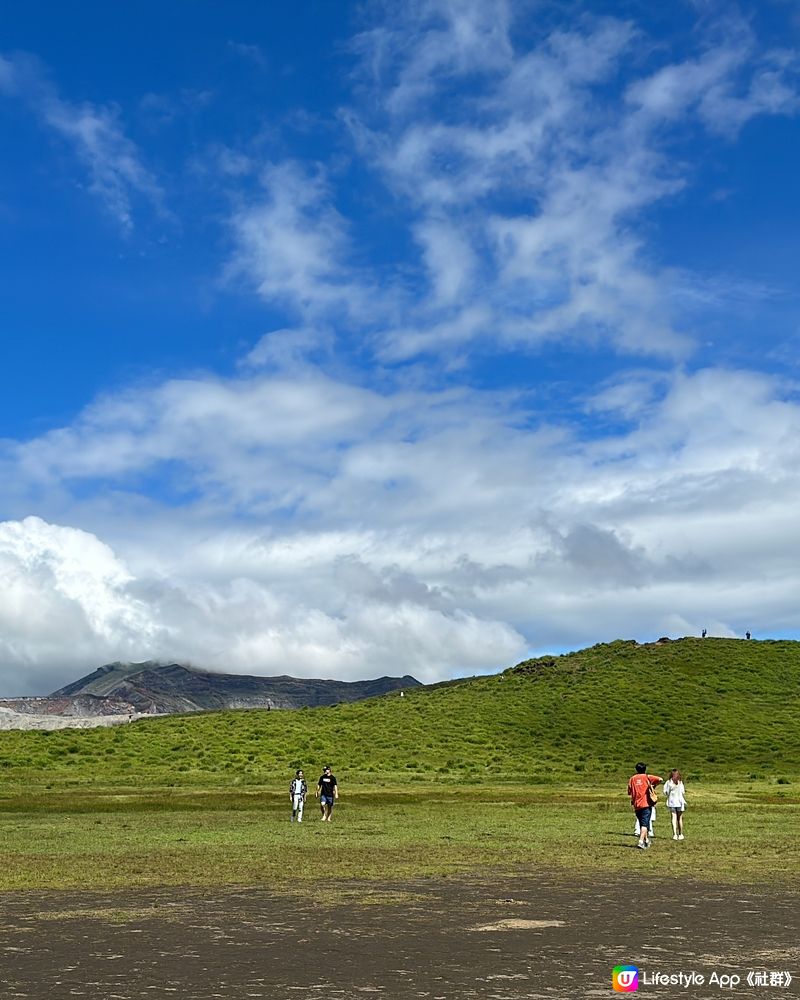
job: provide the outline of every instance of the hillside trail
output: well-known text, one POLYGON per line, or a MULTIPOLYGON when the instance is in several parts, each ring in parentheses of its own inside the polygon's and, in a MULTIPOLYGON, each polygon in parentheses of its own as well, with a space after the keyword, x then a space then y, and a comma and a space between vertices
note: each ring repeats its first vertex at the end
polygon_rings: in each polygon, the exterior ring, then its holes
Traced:
POLYGON ((570 880, 554 874, 521 874, 515 879, 486 875, 387 884, 333 885, 326 880, 323 862, 314 891, 293 894, 259 886, 207 889, 170 887, 123 892, 19 892, 0 895, 1 994, 4 998, 128 1000, 174 996, 186 1000, 329 997, 358 1000, 370 997, 440 1000, 523 1000, 612 996, 612 967, 631 964, 640 968, 640 994, 649 997, 797 997, 800 984, 800 897, 786 890, 747 888, 631 877, 570 880), (643 985, 643 975, 682 973, 704 975, 703 986, 643 985), (795 977, 791 986, 746 984, 747 973, 770 975, 788 971, 795 977), (740 975, 741 983, 727 989, 708 979, 713 975, 740 975))

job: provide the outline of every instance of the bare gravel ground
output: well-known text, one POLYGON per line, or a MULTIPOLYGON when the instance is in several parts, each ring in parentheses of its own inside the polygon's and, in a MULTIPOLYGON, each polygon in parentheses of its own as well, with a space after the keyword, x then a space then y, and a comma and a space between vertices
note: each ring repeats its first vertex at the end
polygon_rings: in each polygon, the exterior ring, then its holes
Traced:
POLYGON ((377 886, 329 885, 321 856, 318 895, 279 893, 263 887, 204 890, 175 888, 123 893, 25 892, 0 896, 0 994, 3 998, 135 1000, 175 996, 186 1000, 329 997, 362 1000, 366 997, 504 1000, 613 996, 610 970, 617 964, 632 964, 650 972, 697 972, 707 977, 703 987, 640 986, 639 995, 654 997, 796 997, 800 974, 798 897, 791 893, 662 880, 608 879, 570 883, 557 876, 525 874, 514 880, 449 879, 377 886), (797 977, 790 987, 748 987, 744 978, 750 970, 791 972, 797 977), (713 972, 742 975, 742 984, 731 990, 707 983, 713 972))

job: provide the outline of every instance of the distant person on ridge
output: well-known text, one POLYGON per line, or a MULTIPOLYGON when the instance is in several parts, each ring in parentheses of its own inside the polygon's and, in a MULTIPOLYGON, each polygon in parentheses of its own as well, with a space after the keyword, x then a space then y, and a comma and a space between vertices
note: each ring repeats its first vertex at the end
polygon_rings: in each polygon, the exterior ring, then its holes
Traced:
POLYGON ((751 636, 750 630, 745 633, 747 641, 748 640, 750 640, 751 636))
POLYGON ((707 636, 707 631, 705 627, 704 629, 703 627, 701 635, 703 639, 704 638, 707 636))
POLYGON ((338 783, 336 778, 332 773, 331 766, 326 766, 318 782, 315 797, 319 798, 322 813, 321 817, 322 821, 331 821, 334 803, 338 798, 338 783))
POLYGON ((685 789, 680 770, 672 769, 663 789, 667 806, 670 811, 673 830, 673 840, 684 841, 683 824, 683 817, 686 805, 685 789))
POLYGON ((639 839, 636 847, 643 850, 650 846, 649 830, 651 817, 651 811, 656 802, 655 786, 662 783, 663 779, 659 776, 647 774, 646 763, 640 762, 635 765, 636 772, 629 780, 627 790, 640 828, 639 839))
POLYGON ((307 793, 307 785, 302 768, 298 769, 290 785, 289 793, 292 806, 291 821, 293 823, 296 817, 298 822, 302 822, 304 805, 307 793))

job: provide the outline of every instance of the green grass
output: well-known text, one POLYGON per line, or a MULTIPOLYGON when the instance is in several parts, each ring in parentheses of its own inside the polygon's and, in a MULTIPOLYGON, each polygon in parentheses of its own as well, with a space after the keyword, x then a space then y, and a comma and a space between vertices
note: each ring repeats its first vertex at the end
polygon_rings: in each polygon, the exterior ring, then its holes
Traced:
POLYGON ((558 657, 529 661, 502 674, 414 690, 354 704, 289 712, 237 711, 147 720, 111 729, 0 733, 0 789, 125 785, 181 787, 284 784, 298 765, 315 781, 320 765, 330 759, 339 777, 353 783, 387 780, 395 784, 432 781, 506 782, 523 780, 539 784, 606 777, 621 781, 639 758, 661 773, 677 765, 691 781, 770 778, 795 783, 800 777, 800 643, 686 639, 672 643, 641 646, 621 641, 558 657))
POLYGON ((686 820, 687 840, 679 844, 669 839, 666 809, 657 824, 655 847, 647 854, 633 850, 632 812, 620 787, 430 787, 344 789, 332 825, 319 823, 316 803, 310 801, 303 826, 289 824, 288 797, 267 789, 235 790, 93 790, 0 798, 0 890, 118 888, 171 885, 269 884, 278 889, 313 892, 323 874, 327 886, 352 882, 388 882, 471 873, 509 874, 523 870, 600 876, 633 871, 665 880, 695 878, 751 883, 786 882, 788 872, 800 873, 800 796, 750 783, 741 786, 717 785, 694 789, 686 820))
MULTIPOLYGON (((597 875, 635 870, 666 878, 698 877, 748 882, 781 881, 797 870, 800 802, 800 643, 687 639, 665 644, 610 643, 569 655, 526 662, 499 675, 417 689, 356 704, 291 712, 243 711, 167 717, 109 729, 0 733, 0 889, 59 887, 66 888, 257 883, 315 886, 322 864, 328 879, 390 880, 482 871, 551 870, 597 875), (663 835, 649 854, 632 850, 631 815, 624 793, 626 780, 638 758, 664 776, 673 765, 683 769, 690 797, 686 842, 678 846, 663 835), (288 824, 288 782, 295 768, 303 765, 312 785, 324 762, 332 761, 344 794, 334 825, 321 825, 311 801, 303 828, 288 824)), ((669 819, 663 809, 659 833, 666 834, 669 819)))

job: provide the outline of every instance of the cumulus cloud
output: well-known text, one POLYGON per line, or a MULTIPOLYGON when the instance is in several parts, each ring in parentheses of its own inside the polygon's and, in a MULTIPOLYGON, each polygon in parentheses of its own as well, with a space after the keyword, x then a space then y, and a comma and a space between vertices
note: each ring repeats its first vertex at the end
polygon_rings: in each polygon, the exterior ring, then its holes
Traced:
POLYGON ((617 420, 614 432, 587 440, 578 421, 543 421, 524 396, 476 390, 369 389, 306 370, 258 373, 228 384, 216 379, 166 383, 126 399, 97 403, 76 426, 4 450, 5 476, 39 491, 49 480, 71 486, 70 517, 95 516, 77 497, 99 483, 116 494, 115 513, 103 520, 102 537, 34 519, 4 523, 0 532, 6 677, 59 678, 110 659, 171 658, 227 670, 349 677, 411 672, 428 681, 464 671, 500 668, 534 650, 635 634, 640 638, 707 627, 727 634, 789 627, 800 545, 795 513, 800 449, 800 407, 794 386, 751 372, 711 369, 649 379, 635 371, 586 401, 586 407, 617 420), (133 531, 125 518, 154 480, 162 482, 161 506, 133 531))
POLYGON ((3 585, 0 606, 0 660, 5 693, 42 693, 73 672, 106 657, 132 656, 151 641, 154 627, 145 607, 127 590, 133 579, 111 549, 90 533, 47 523, 33 516, 21 522, 0 522, 0 576, 3 585))
POLYGON ((428 602, 424 585, 376 588, 367 594, 357 585, 347 588, 332 602, 313 601, 345 579, 330 560, 304 567, 319 576, 309 587, 298 567, 288 577, 262 563, 249 575, 213 580, 214 566, 204 563, 205 580, 184 574, 174 563, 168 579, 153 572, 134 577, 112 550, 92 534, 30 518, 20 522, 0 522, 0 573, 4 583, 0 609, 0 680, 6 693, 44 693, 109 660, 175 659, 225 671, 319 677, 361 678, 410 672, 424 680, 435 680, 455 669, 479 670, 522 654, 525 640, 506 623, 480 618, 447 602, 428 602))

